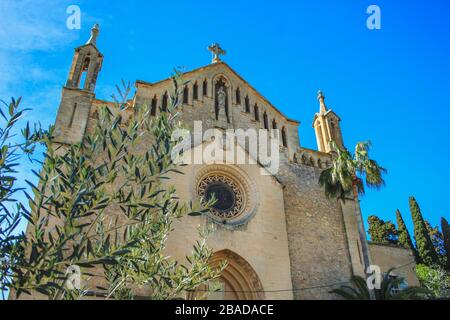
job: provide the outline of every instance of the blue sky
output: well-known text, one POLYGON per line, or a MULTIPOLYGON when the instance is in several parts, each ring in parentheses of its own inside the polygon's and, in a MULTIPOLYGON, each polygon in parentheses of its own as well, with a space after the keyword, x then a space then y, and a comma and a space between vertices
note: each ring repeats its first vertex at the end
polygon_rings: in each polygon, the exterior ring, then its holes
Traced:
MULTIPOLYGON (((48 125, 54 122, 62 86, 66 80, 74 48, 88 40, 90 27, 97 21, 102 28, 97 45, 105 56, 96 91, 99 98, 108 98, 121 79, 156 81, 169 75, 173 67, 183 66, 188 70, 210 63, 210 53, 205 49, 211 42, 218 42, 229 52, 223 59, 289 117, 302 121, 299 132, 302 146, 316 149, 314 133, 311 125, 314 113, 318 110, 317 89, 324 90, 327 104, 342 118, 342 129, 347 147, 352 148, 357 141, 369 139, 373 141, 373 157, 389 170, 386 187, 379 191, 370 191, 362 200, 364 216, 375 214, 385 219, 395 219, 395 209, 399 208, 410 227, 411 223, 408 207, 408 196, 415 195, 426 218, 435 226, 443 215, 450 220, 450 202, 446 201, 450 190, 447 182, 445 165, 449 160, 450 109, 450 26, 447 21, 450 14, 449 1, 363 0, 345 1, 182 1, 100 1, 32 0, 19 1, 3 0, 0 4, 0 98, 24 96, 24 105, 33 109, 28 118, 48 125), (82 12, 81 30, 67 30, 66 25, 66 8, 73 4, 79 5, 82 12), (366 8, 374 3, 381 8, 381 30, 366 29, 366 8)), ((28 177, 28 167, 23 167, 22 177, 28 177)))

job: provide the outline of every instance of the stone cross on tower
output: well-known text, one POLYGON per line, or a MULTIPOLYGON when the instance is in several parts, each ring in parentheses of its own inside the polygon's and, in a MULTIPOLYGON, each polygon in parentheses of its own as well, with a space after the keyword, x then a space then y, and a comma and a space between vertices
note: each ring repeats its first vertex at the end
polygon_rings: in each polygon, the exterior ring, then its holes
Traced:
POLYGON ((321 114, 325 114, 327 112, 327 108, 324 99, 325 101, 325 97, 322 91, 320 90, 319 89, 317 96, 318 101, 319 99, 320 105, 320 112, 321 114))
POLYGON ((226 51, 222 49, 218 43, 214 43, 208 47, 208 49, 212 54, 213 56, 212 63, 216 63, 221 61, 220 56, 221 55, 226 55, 226 51))
POLYGON ((96 43, 98 35, 100 30, 99 29, 99 25, 95 23, 91 30, 91 35, 89 39, 86 44, 94 44, 92 45, 96 46, 96 43))

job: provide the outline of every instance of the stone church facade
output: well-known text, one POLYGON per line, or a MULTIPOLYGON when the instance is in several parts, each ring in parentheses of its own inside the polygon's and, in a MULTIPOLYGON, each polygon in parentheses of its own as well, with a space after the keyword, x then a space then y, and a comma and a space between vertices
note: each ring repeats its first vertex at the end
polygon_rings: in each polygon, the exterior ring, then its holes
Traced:
MULTIPOLYGON (((175 187, 182 202, 194 200, 214 186, 233 197, 233 207, 224 209, 209 216, 185 217, 176 224, 170 237, 167 254, 182 261, 198 236, 197 226, 210 223, 217 225, 208 242, 215 253, 212 264, 224 258, 230 263, 222 276, 223 292, 213 294, 215 298, 236 299, 330 299, 337 298, 328 291, 348 281, 353 274, 363 275, 362 247, 358 233, 353 200, 349 199, 345 204, 326 198, 318 182, 320 172, 331 164, 330 139, 344 147, 339 116, 326 106, 324 94, 318 93, 318 111, 313 117, 313 126, 317 139, 318 151, 302 147, 298 131, 300 123, 287 117, 219 57, 224 53, 217 44, 211 48, 214 58, 211 64, 183 74, 183 81, 189 81, 183 92, 181 119, 187 127, 193 129, 194 121, 202 121, 203 131, 209 128, 232 129, 280 129, 280 163, 278 173, 261 175, 261 164, 193 164, 180 168, 184 175, 174 175, 170 181, 175 187)), ((67 82, 62 91, 62 97, 55 125, 55 133, 59 141, 68 144, 78 142, 91 131, 96 115, 96 109, 108 102, 95 99, 95 87, 104 58, 97 47, 98 26, 94 26, 88 43, 76 48, 67 82)), ((135 81, 136 92, 132 103, 151 105, 151 115, 156 116, 166 109, 173 82, 167 79, 155 83, 135 81)), ((396 255, 392 253, 387 263, 397 267, 396 255)), ((377 248, 377 260, 383 260, 383 249, 377 248)), ((404 272, 410 276, 410 265, 404 272)), ((402 250, 403 259, 409 253, 402 250)), ((192 146, 193 153, 200 145, 192 146)))

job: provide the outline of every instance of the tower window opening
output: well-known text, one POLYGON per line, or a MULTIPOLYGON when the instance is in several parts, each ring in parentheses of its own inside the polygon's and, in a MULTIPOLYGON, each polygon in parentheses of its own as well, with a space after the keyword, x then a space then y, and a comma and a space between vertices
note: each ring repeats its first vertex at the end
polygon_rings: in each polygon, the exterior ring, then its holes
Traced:
POLYGON ((69 127, 72 127, 75 115, 77 108, 77 103, 75 103, 73 108, 72 111, 69 123, 69 127))
POLYGON ((78 83, 78 87, 81 89, 87 89, 87 82, 86 84, 87 79, 87 75, 90 62, 90 58, 89 57, 85 59, 82 66, 80 75, 78 83))

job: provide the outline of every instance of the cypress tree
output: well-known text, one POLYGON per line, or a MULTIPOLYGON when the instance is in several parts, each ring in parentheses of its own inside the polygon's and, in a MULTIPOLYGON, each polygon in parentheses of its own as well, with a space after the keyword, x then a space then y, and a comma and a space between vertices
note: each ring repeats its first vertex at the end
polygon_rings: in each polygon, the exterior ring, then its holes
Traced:
POLYGON ((442 217, 441 220, 441 229, 443 234, 444 244, 444 248, 446 252, 446 270, 450 272, 450 226, 448 222, 445 218, 442 217))
POLYGON ((398 232, 398 244, 404 247, 412 250, 415 258, 416 262, 419 262, 419 259, 417 251, 414 245, 409 232, 403 219, 400 211, 397 208, 396 213, 396 217, 398 232))
POLYGON ((417 251, 421 262, 429 266, 439 265, 439 260, 428 231, 419 206, 415 198, 410 196, 409 200, 409 204, 412 217, 414 224, 414 236, 417 248, 417 251))
POLYGON ((425 220, 425 223, 431 240, 436 253, 440 261, 440 265, 444 268, 445 268, 445 253, 443 235, 440 231, 438 227, 433 227, 429 221, 425 220))

